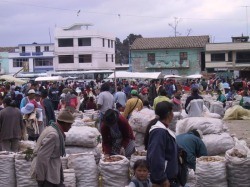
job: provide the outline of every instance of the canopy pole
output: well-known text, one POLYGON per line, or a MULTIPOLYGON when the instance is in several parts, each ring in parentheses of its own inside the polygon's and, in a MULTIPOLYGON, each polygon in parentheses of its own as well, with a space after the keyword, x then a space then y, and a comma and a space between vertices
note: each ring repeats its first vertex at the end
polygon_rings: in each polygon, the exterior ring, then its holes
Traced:
POLYGON ((114 69, 114 75, 115 87, 115 92, 117 92, 117 87, 116 74, 116 69, 114 69))

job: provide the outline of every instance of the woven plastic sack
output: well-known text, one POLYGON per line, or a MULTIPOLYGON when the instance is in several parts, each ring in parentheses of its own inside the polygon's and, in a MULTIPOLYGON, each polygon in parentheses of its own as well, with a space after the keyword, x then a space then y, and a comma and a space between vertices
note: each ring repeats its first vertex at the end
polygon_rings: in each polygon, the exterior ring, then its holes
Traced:
POLYGON ((181 119, 182 117, 181 118, 181 113, 179 112, 173 112, 174 114, 173 118, 170 124, 169 125, 169 129, 175 132, 176 130, 176 125, 177 121, 181 119))
POLYGON ((221 119, 202 117, 189 117, 178 121, 176 125, 176 132, 177 136, 179 134, 186 133, 194 129, 198 129, 201 130, 204 135, 207 134, 217 134, 222 132, 226 129, 224 129, 223 121, 221 119))
POLYGON ((25 141, 20 141, 19 144, 19 152, 22 152, 27 150, 28 148, 33 149, 35 148, 36 144, 36 142, 35 141, 31 141, 27 140, 25 141))
POLYGON ((185 183, 185 187, 195 187, 196 185, 196 177, 195 173, 193 169, 189 169, 188 172, 188 179, 186 185, 185 183))
POLYGON ((227 187, 228 183, 227 185, 226 165, 226 162, 224 157, 216 156, 210 156, 208 157, 201 157, 196 160, 196 172, 195 170, 196 178, 196 186, 199 187, 227 187))
POLYGON ((141 159, 146 160, 146 153, 148 152, 144 151, 136 151, 135 153, 131 155, 130 162, 130 168, 133 169, 134 164, 136 161, 141 159))
POLYGON ((77 146, 90 147, 96 147, 98 143, 98 137, 101 136, 99 131, 95 128, 90 127, 86 126, 73 126, 69 131, 65 133, 66 135, 66 140, 65 144, 68 145, 77 146))
POLYGON ((223 103, 219 101, 215 101, 217 102, 211 102, 210 105, 210 112, 212 113, 216 113, 220 115, 220 116, 224 116, 225 110, 224 112, 223 103))
POLYGON ((232 138, 230 134, 225 132, 226 133, 216 134, 212 134, 204 135, 202 141, 203 139, 204 144, 205 144, 207 149, 208 155, 212 156, 221 155, 219 154, 224 154, 225 152, 233 147, 234 147, 235 143, 233 138, 232 138))
POLYGON ((65 170, 69 167, 67 166, 68 164, 68 155, 64 156, 66 157, 60 157, 62 165, 63 170, 65 170))
POLYGON ((27 161, 25 158, 25 154, 16 154, 15 157, 15 165, 16 175, 17 187, 37 187, 38 185, 35 179, 31 178, 30 171, 31 165, 31 161, 27 161))
POLYGON ((242 145, 242 144, 236 142, 236 146, 226 152, 225 157, 227 162, 227 166, 228 186, 231 187, 236 187, 234 186, 241 187, 248 187, 250 183, 250 174, 249 176, 250 170, 250 153, 249 149, 246 145, 242 145))
POLYGON ((15 187, 16 185, 15 167, 14 160, 14 155, 13 153, 9 153, 5 151, 1 152, 0 153, 0 186, 3 187, 15 187))
POLYGON ((99 166, 100 173, 102 177, 102 181, 103 187, 119 187, 126 186, 129 182, 129 161, 126 157, 119 155, 115 155, 115 157, 121 157, 121 159, 120 161, 112 162, 105 162, 103 157, 100 161, 99 166))
POLYGON ((144 150, 145 149, 144 142, 144 138, 145 134, 144 133, 134 132, 135 138, 135 146, 137 150, 144 150))
POLYGON ((225 114, 223 119, 226 120, 237 120, 246 119, 250 119, 250 110, 245 109, 242 107, 238 105, 236 105, 226 110, 225 114))
POLYGON ((64 187, 76 187, 76 181, 75 170, 73 169, 65 169, 64 171, 63 169, 64 177, 64 183, 62 183, 66 186, 64 187))
POLYGON ((142 133, 145 133, 146 131, 147 125, 148 127, 149 122, 155 118, 155 114, 154 110, 148 109, 149 108, 145 108, 140 111, 138 111, 134 110, 131 115, 131 117, 129 119, 129 123, 134 131, 142 133))
POLYGON ((68 160, 68 167, 69 169, 73 169, 75 170, 76 178, 76 186, 83 187, 98 187, 98 168, 96 164, 95 159, 93 154, 87 154, 81 153, 79 154, 73 154, 69 155, 68 160))
POLYGON ((67 154, 73 154, 84 153, 93 154, 95 158, 96 163, 99 163, 99 161, 101 157, 101 150, 98 146, 93 148, 78 147, 76 146, 66 146, 65 149, 67 154))

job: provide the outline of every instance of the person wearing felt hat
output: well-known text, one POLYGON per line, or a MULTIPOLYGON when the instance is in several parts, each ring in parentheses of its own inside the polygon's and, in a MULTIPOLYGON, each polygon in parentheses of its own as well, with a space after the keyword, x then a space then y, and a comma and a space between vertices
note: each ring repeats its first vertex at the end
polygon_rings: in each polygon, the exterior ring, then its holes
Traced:
POLYGON ((37 107, 35 99, 35 93, 36 93, 34 89, 30 89, 27 93, 27 96, 22 98, 20 105, 20 109, 26 106, 27 103, 34 102, 32 103, 36 106, 34 107, 37 107))
POLYGON ((129 157, 134 153, 135 149, 135 138, 131 127, 128 122, 122 115, 118 113, 118 111, 112 109, 108 109, 105 113, 103 117, 103 119, 101 125, 102 145, 103 151, 106 156, 115 155, 123 155, 127 157, 129 157))
POLYGON ((60 157, 66 155, 65 150, 65 133, 63 132, 68 132, 74 122, 74 117, 69 110, 64 109, 60 111, 56 122, 52 122, 48 127, 44 129, 38 140, 33 154, 34 156, 31 166, 31 175, 38 183, 38 187, 56 187, 63 186, 63 170, 61 161, 60 157))
POLYGON ((138 98, 138 94, 137 90, 132 90, 131 93, 131 98, 128 100, 127 100, 124 111, 123 116, 124 117, 128 119, 133 111, 136 110, 140 111, 143 107, 143 103, 139 97, 138 98))

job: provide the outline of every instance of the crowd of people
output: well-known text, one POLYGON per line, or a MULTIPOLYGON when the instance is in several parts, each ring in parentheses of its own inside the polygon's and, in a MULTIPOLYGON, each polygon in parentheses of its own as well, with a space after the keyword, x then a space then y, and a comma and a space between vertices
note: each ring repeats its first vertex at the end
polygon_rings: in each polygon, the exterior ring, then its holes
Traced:
POLYGON ((182 82, 171 79, 167 80, 135 81, 117 80, 116 84, 113 82, 95 82, 80 84, 75 81, 61 83, 55 82, 43 82, 41 83, 31 82, 21 87, 15 86, 14 83, 2 85, 0 89, 0 132, 1 150, 5 151, 18 152, 18 140, 24 140, 37 141, 37 145, 34 152, 37 159, 33 159, 34 175, 38 182, 39 186, 57 186, 62 183, 60 160, 60 156, 65 156, 65 149, 64 144, 65 136, 64 132, 68 131, 74 121, 73 114, 75 111, 99 110, 99 123, 97 127, 101 133, 102 137, 102 146, 104 155, 107 156, 121 154, 129 158, 135 151, 135 137, 132 129, 128 121, 134 110, 140 111, 145 108, 149 109, 155 112, 156 118, 149 123, 144 141, 147 152, 147 162, 142 161, 135 164, 134 168, 135 172, 135 176, 132 181, 132 186, 138 183, 144 186, 172 186, 170 187, 179 186, 179 182, 177 178, 178 170, 178 156, 179 148, 183 148, 187 153, 187 161, 188 167, 195 170, 195 158, 200 156, 207 155, 206 147, 202 141, 202 134, 198 129, 176 137, 174 132, 169 129, 169 125, 173 118, 173 112, 181 112, 183 108, 192 117, 192 107, 196 107, 195 111, 199 110, 199 103, 191 105, 192 101, 202 99, 201 92, 212 93, 216 92, 218 95, 218 100, 224 104, 229 100, 233 100, 235 93, 242 95, 241 105, 246 108, 250 108, 249 96, 250 82, 245 79, 240 81, 221 78, 210 78, 207 80, 203 79, 189 80, 182 82), (186 91, 191 91, 191 95, 187 98, 186 103, 181 103, 181 96, 186 91), (150 171, 150 179, 141 176, 140 171, 146 175, 150 171), (49 167, 47 159, 54 164, 53 168, 49 167), (60 110, 57 120, 55 116, 55 110, 60 110))

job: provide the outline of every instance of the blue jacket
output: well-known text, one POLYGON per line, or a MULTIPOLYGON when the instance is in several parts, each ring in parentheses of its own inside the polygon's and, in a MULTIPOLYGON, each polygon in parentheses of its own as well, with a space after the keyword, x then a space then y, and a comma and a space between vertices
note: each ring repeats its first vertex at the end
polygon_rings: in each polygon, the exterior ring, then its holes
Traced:
POLYGON ((177 146, 174 133, 169 129, 165 127, 165 125, 159 121, 154 125, 152 126, 150 130, 148 146, 147 153, 147 161, 149 165, 151 175, 150 176, 151 182, 156 184, 160 184, 164 182, 165 180, 170 179, 176 179, 178 172, 177 146))
POLYGON ((195 170, 196 164, 196 158, 202 156, 207 156, 207 150, 205 145, 201 139, 193 134, 194 133, 190 132, 188 133, 181 134, 177 136, 176 137, 176 141, 178 145, 184 149, 187 153, 187 161, 188 165, 190 168, 195 170))

